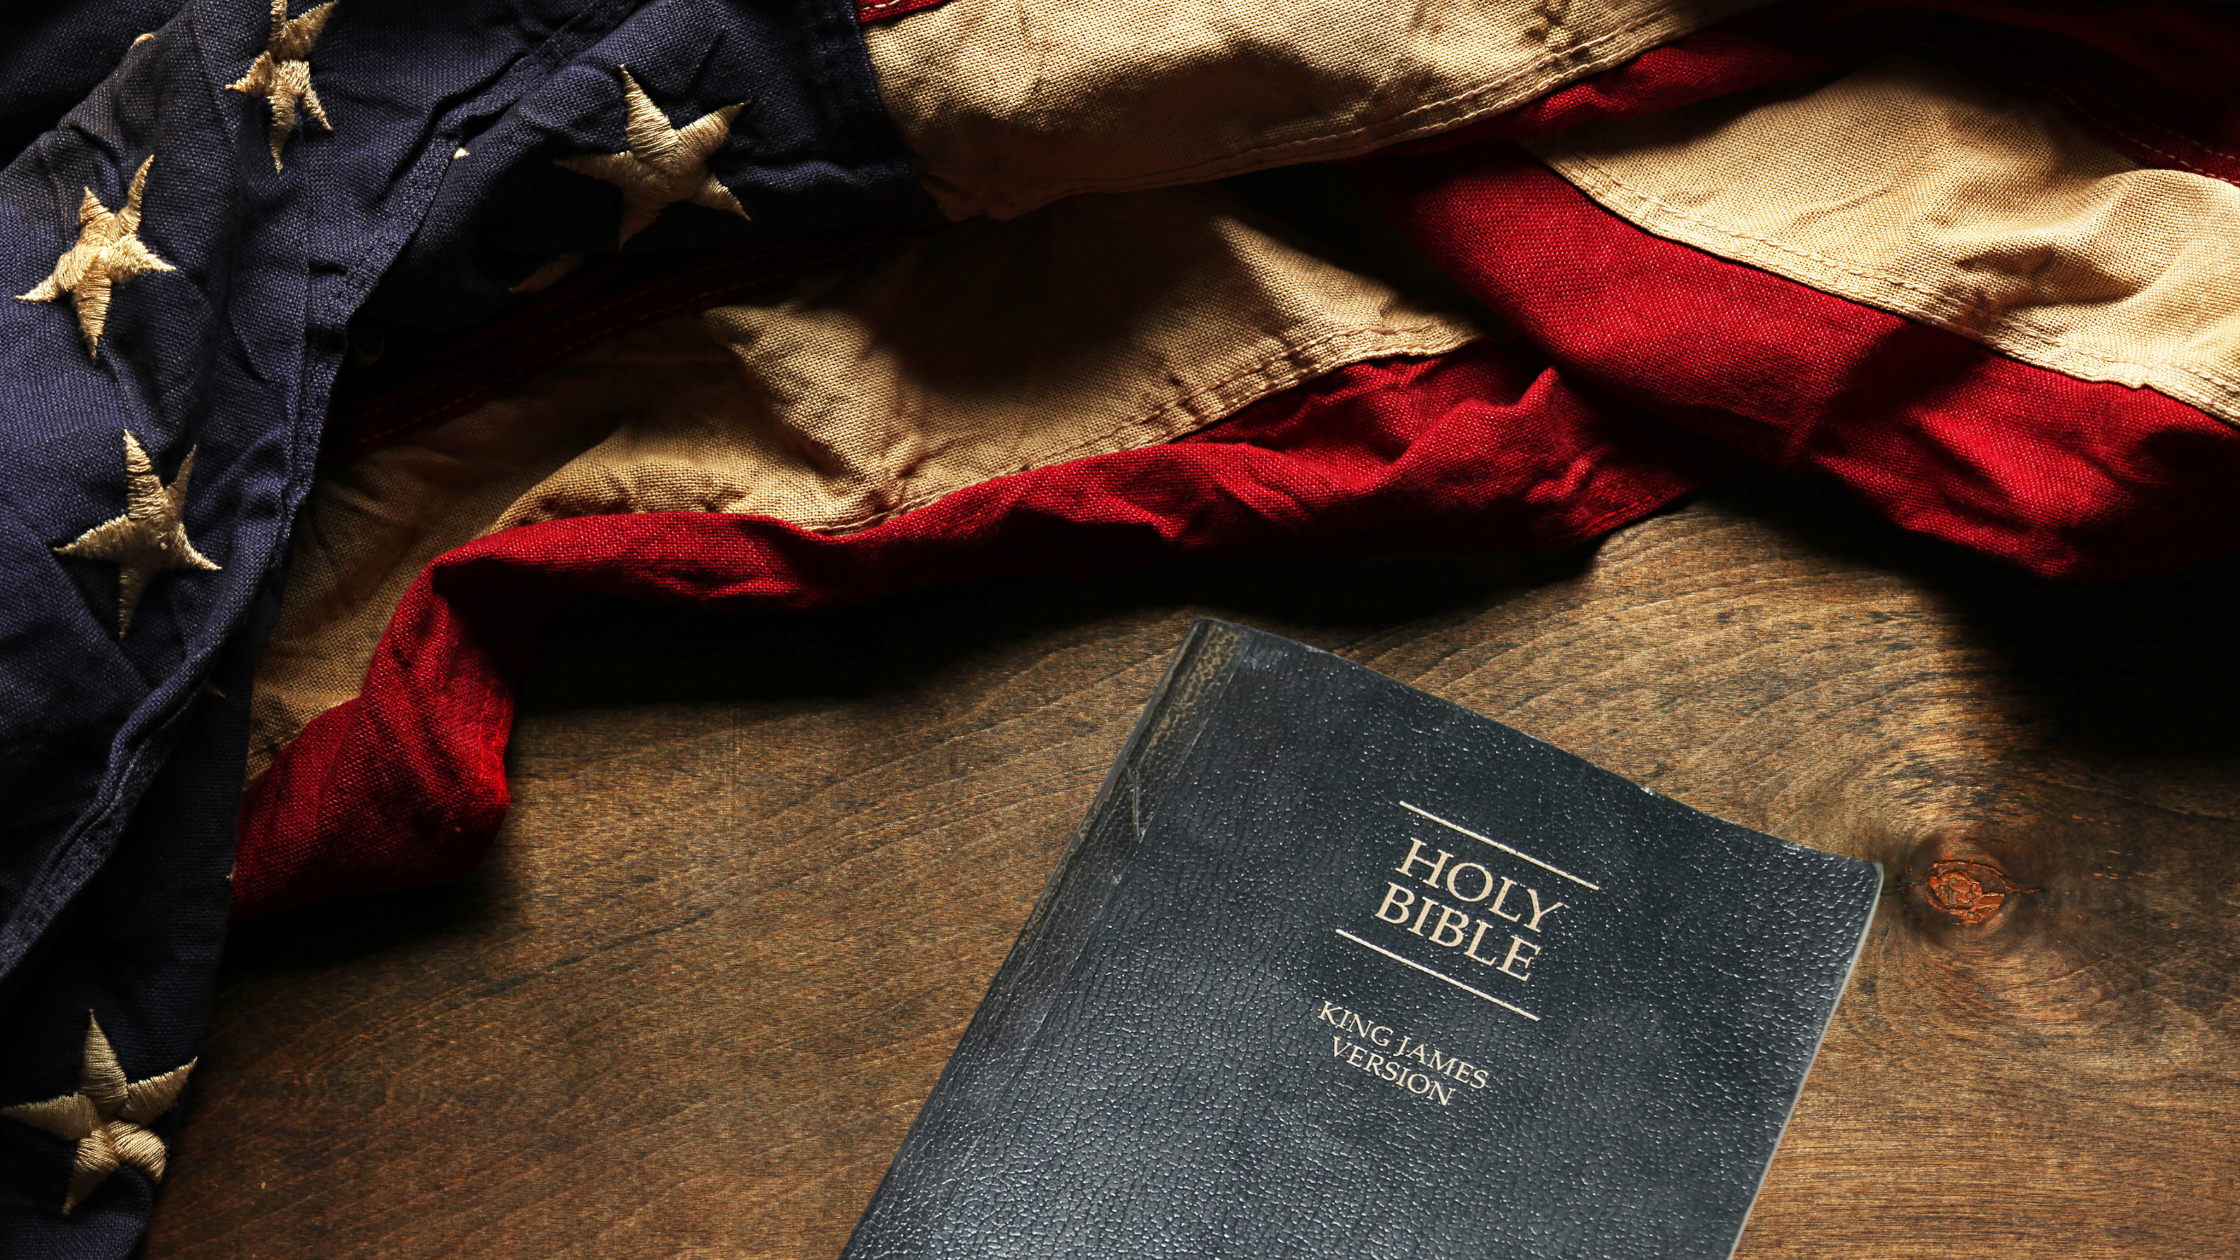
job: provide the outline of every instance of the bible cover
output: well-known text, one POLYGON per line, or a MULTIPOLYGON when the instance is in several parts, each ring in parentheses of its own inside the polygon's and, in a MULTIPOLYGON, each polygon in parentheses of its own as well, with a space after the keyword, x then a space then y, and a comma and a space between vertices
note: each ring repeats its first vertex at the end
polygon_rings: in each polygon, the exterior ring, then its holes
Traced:
POLYGON ((1313 648, 1225 623, 1203 620, 1189 635, 854 1232, 842 1258, 1499 1257, 1689 1260, 1729 1257, 1854 961, 1881 885, 1878 866, 1778 840, 1708 816, 1491 721, 1313 648))

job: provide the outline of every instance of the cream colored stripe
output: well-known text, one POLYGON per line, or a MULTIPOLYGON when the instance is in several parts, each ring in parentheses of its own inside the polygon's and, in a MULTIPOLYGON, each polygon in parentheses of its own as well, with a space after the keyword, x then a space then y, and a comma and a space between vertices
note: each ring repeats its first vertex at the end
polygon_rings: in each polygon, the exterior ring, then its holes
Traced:
POLYGON ((2189 173, 2142 168, 2043 105, 2001 92, 1937 63, 1895 56, 1816 89, 1761 93, 1634 121, 1589 126, 1534 142, 1542 159, 1601 204, 1648 231, 1854 300, 1969 336, 2017 359, 2081 379, 2150 388, 2240 423, 2240 188, 2189 173))
POLYGON ((884 101, 920 161, 923 183, 951 217, 1011 217, 1070 194, 1172 186, 1288 164, 1348 157, 1498 113, 1765 0, 1419 0, 1405 5, 1329 0, 953 0, 942 6, 864 32, 884 101))
MULTIPOLYGON (((298 531, 281 622, 260 657, 252 710, 252 777, 315 716, 355 695, 382 630, 411 581, 436 555, 496 529, 562 517, 615 512, 702 511, 767 515, 822 532, 858 529, 992 477, 1169 440, 1225 417, 1244 405, 1353 361, 1445 352, 1485 332, 1485 326, 1430 288, 1335 263, 1311 240, 1216 185, 1066 202, 1017 221, 965 223, 790 285, 766 298, 667 323, 605 345, 460 418, 367 457, 316 484, 298 531)), ((1303 186, 1322 214, 1342 184, 1303 186)), ((1338 215, 1353 246, 1365 222, 1338 215)), ((1387 254, 1388 269, 1405 276, 1409 259, 1387 254)))

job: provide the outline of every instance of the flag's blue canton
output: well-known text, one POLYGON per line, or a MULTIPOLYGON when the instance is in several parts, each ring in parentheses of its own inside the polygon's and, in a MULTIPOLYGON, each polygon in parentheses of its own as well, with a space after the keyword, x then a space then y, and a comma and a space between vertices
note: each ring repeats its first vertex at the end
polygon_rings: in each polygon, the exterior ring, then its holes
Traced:
MULTIPOLYGON (((0 1109, 76 1091, 90 1010, 134 1081, 194 1059, 223 928, 253 646, 272 619, 288 526, 306 486, 349 323, 377 290, 384 317, 440 327, 498 309, 512 284, 555 252, 611 248, 622 207, 615 187, 555 166, 556 158, 625 149, 622 65, 677 124, 747 100, 710 167, 751 218, 686 204, 668 207, 631 249, 673 247, 932 215, 879 104, 851 7, 842 0, 661 0, 641 8, 611 0, 341 0, 307 61, 331 129, 299 123, 274 170, 267 99, 232 89, 270 39, 270 0, 192 0, 148 39, 135 42, 145 5, 66 5, 40 24, 0 18, 0 30, 40 47, 108 51, 114 69, 47 73, 38 90, 98 81, 87 98, 0 171, 0 822, 0 1109), (128 511, 124 433, 146 451, 163 486, 195 455, 181 520, 192 547, 216 566, 156 570, 120 638, 120 564, 55 550, 128 511), (92 288, 28 301, 79 239, 82 198, 119 213, 146 162, 137 239, 172 270, 143 270, 113 284, 94 355, 81 332, 92 288)), ((145 1224, 153 1187, 133 1165, 113 1171, 66 1217, 73 1143, 13 1117, 0 1117, 0 1257, 124 1256, 145 1224)), ((0 90, 0 133, 36 115, 41 97, 0 90)), ((168 1139, 176 1113, 152 1126, 168 1139)))
POLYGON ((0 9, 0 164, 13 159, 105 78, 137 35, 158 28, 179 10, 181 0, 46 0, 37 4, 13 4, 0 9))
MULTIPOLYGON (((453 327, 493 313, 511 299, 510 287, 557 253, 597 253, 614 248, 623 201, 616 188, 557 166, 559 157, 622 151, 626 146, 622 66, 678 126, 725 106, 747 102, 709 166, 745 210, 747 219, 700 206, 676 205, 628 243, 630 252, 714 245, 903 220, 932 220, 938 213, 912 177, 908 157, 883 109, 851 5, 834 0, 728 5, 709 0, 655 0, 612 34, 541 77, 506 109, 463 110, 459 143, 470 154, 449 167, 423 227, 385 281, 373 307, 380 316, 425 326, 453 327)), ((409 23, 395 23, 391 37, 399 49, 425 45, 409 23)))

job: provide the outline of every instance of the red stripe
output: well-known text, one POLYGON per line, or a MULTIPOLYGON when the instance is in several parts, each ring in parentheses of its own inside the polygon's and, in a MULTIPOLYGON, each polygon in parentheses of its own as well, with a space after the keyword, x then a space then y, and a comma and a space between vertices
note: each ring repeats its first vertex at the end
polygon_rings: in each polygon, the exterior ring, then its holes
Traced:
POLYGON ((2096 0, 1945 0, 1945 5, 1968 20, 1952 24, 1937 40, 1938 51, 2056 105, 2096 131, 2104 140, 2143 164, 2240 183, 2240 14, 2203 4, 2148 0, 2112 5, 2096 0))
POLYGON ((1706 28, 1530 103, 1448 133, 1386 149, 1379 156, 1433 153, 1489 139, 1519 139, 1589 123, 1642 116, 1744 91, 1851 69, 1904 43, 2051 102, 2145 165, 2182 170, 2240 183, 2240 14, 2180 0, 2141 0, 2121 5, 2090 0, 1790 0, 1706 28))
POLYGON ((2107 578, 2169 570, 2230 549, 2240 540, 2229 487, 2240 483, 2240 433, 2191 407, 2154 392, 2079 380, 2013 361, 1977 343, 1653 236, 1606 211, 1510 144, 1496 142, 1427 157, 1379 160, 1350 168, 1366 190, 1438 264, 1550 354, 1568 383, 1602 388, 1758 462, 1833 475, 1895 522, 2060 578, 2107 578))
MULTIPOLYGON (((441 557, 409 592, 374 658, 362 696, 317 718, 245 795, 235 900, 242 913, 458 876, 477 862, 507 809, 502 760, 517 677, 551 608, 573 592, 790 609, 834 605, 934 583, 1005 574, 1086 573, 1187 555, 1552 545, 1588 538, 1652 508, 1728 467, 1728 458, 1684 429, 1764 462, 1834 475, 1898 522, 2057 576, 2110 576, 2175 567, 2240 542, 2222 490, 2240 475, 2240 440, 2229 427, 2162 396, 2031 369, 1965 340, 1653 237, 1608 214, 1507 144, 1479 143, 1430 157, 1381 157, 1352 169, 1423 247, 1542 348, 1478 345, 1438 360, 1359 365, 1264 402, 1190 440, 990 481, 868 531, 832 539, 766 520, 712 515, 601 516, 510 530, 441 557)), ((1730 24, 1483 125, 1476 134, 1514 135, 1644 112, 1851 64, 1872 40, 1818 48, 1730 24)), ((2192 9, 2045 4, 2041 22, 2131 68, 2198 55, 2230 66, 2225 45, 2178 50, 2080 37, 2144 12, 2163 30, 2192 9)), ((2221 146, 2235 75, 2151 94, 2140 75, 2107 79, 2188 138, 2221 146)), ((496 389, 466 365, 447 385, 396 411, 427 423, 427 398, 496 389)), ((1925 6, 1853 5, 1827 11, 1903 24, 1925 6)), ((2029 6, 1960 0, 1941 7, 2013 18, 2029 6)))
POLYGON ((508 530, 440 557, 408 592, 377 650, 360 697, 315 719, 246 793, 234 887, 237 911, 253 915, 335 895, 426 884, 463 874, 481 858, 508 806, 502 757, 512 718, 512 689, 548 613, 569 593, 590 593, 735 606, 806 608, 836 605, 930 584, 1009 574, 1087 574, 1183 556, 1554 546, 1587 539, 1647 512, 1731 466, 1713 449, 1560 380, 1526 346, 1478 343, 1443 358, 1359 364, 1257 404, 1222 424, 1178 443, 1082 460, 981 484, 880 526, 840 538, 812 534, 766 519, 708 514, 600 515, 508 530))
POLYGON ((1911 10, 1830 16, 1817 0, 1759 9, 1691 34, 1537 100, 1454 131, 1381 150, 1375 157, 1433 153, 1485 140, 1527 138, 1589 123, 1637 117, 1771 85, 1842 71, 1865 63, 1923 27, 1926 17, 1911 10))
POLYGON ((857 0, 855 8, 860 23, 868 25, 873 22, 897 18, 938 6, 948 0, 857 0))

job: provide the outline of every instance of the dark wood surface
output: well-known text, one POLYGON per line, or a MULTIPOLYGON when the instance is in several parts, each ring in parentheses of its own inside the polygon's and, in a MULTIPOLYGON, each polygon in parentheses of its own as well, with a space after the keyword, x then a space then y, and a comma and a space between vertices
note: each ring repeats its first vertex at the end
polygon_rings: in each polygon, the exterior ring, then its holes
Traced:
POLYGON ((147 1252, 148 1258, 820 1258, 836 1253, 1185 626, 1209 612, 1297 636, 1502 720, 1700 807, 1784 837, 1888 862, 1893 885, 1741 1246, 1742 1257, 2220 1257, 2240 1254, 2240 1015, 2232 980, 2240 946, 2240 564, 2125 586, 2061 587, 2010 574, 1864 519, 1829 493, 1770 482, 1728 488, 1583 551, 1542 557, 1193 567, 1085 583, 978 585, 823 615, 722 615, 593 603, 571 613, 527 688, 512 751, 516 809, 488 866, 462 886, 319 908, 238 931, 147 1252))

